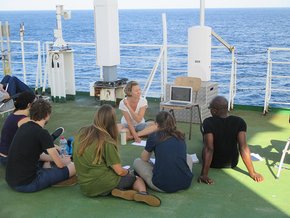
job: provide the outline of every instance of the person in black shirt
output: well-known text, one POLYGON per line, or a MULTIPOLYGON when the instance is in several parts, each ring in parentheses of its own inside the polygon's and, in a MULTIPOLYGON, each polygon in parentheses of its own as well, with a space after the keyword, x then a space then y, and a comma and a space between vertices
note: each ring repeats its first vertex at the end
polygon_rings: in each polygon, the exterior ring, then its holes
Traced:
POLYGON ((203 123, 203 136, 204 140, 203 157, 203 163, 201 173, 198 182, 202 182, 208 184, 212 184, 214 183, 212 179, 208 177, 209 168, 234 168, 238 164, 239 154, 240 154, 245 165, 248 171, 251 178, 257 182, 262 182, 264 177, 255 171, 251 159, 250 154, 250 150, 247 144, 246 139, 246 131, 247 127, 245 122, 242 118, 235 116, 230 116, 229 117, 227 107, 228 104, 227 99, 221 96, 217 96, 211 101, 209 108, 213 117, 206 118, 203 123))
POLYGON ((44 127, 50 118, 51 110, 51 105, 46 101, 42 99, 39 99, 32 103, 30 110, 30 115, 31 121, 28 122, 20 126, 15 135, 10 147, 6 171, 6 180, 9 186, 16 191, 23 192, 35 192, 68 179, 76 174, 75 167, 69 156, 59 156, 58 152, 53 143, 53 138, 44 127), (39 164, 39 160, 44 161, 53 161, 57 167, 51 168, 41 168, 39 164), (48 155, 43 152, 47 150, 48 155))

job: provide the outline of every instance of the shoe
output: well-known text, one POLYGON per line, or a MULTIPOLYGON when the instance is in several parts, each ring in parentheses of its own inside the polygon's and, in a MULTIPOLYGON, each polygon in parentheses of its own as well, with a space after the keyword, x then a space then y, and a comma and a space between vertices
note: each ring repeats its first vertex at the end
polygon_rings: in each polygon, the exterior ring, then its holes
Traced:
POLYGON ((161 200, 157 197, 153 195, 151 195, 145 192, 139 192, 134 195, 134 200, 138 202, 143 202, 151 206, 157 207, 160 206, 161 202, 161 200))
POLYGON ((117 189, 113 189, 111 193, 112 196, 121 198, 127 200, 134 200, 134 197, 137 192, 138 191, 132 190, 125 190, 117 189))
POLYGON ((51 186, 54 187, 67 187, 72 186, 77 184, 77 176, 75 175, 66 180, 60 182, 53 185, 51 186))
POLYGON ((53 140, 57 139, 59 136, 63 134, 64 130, 64 128, 62 127, 60 127, 56 129, 51 135, 53 139, 53 140))

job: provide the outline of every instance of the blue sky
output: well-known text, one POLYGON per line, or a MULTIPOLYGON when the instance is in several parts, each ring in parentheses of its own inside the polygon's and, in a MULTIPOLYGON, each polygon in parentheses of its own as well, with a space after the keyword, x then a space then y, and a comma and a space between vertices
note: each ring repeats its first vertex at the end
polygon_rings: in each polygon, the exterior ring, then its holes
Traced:
MULTIPOLYGON (((80 10, 85 9, 93 9, 93 0, 0 0, 0 11, 7 10, 54 10, 56 4, 63 4, 66 9, 72 10, 76 9, 80 10)), ((149 8, 147 9, 158 8, 199 8, 200 0, 118 0, 119 8, 122 9, 133 9, 135 8, 140 9, 149 8)), ((290 7, 290 0, 205 0, 206 8, 238 8, 242 7, 246 8, 253 7, 290 7)))

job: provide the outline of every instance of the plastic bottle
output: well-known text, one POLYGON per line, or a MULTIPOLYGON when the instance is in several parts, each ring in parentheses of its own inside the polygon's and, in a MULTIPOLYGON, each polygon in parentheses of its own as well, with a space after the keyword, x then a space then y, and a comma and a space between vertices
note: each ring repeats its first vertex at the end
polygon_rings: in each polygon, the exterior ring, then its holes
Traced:
POLYGON ((72 155, 72 144, 74 140, 74 138, 73 137, 69 137, 67 140, 67 144, 66 151, 68 155, 72 155))
POLYGON ((121 137, 121 145, 126 145, 127 144, 126 137, 126 130, 122 130, 120 131, 121 137))
POLYGON ((66 150, 67 146, 67 141, 64 136, 61 136, 60 139, 59 143, 60 149, 60 155, 66 155, 67 154, 66 150))

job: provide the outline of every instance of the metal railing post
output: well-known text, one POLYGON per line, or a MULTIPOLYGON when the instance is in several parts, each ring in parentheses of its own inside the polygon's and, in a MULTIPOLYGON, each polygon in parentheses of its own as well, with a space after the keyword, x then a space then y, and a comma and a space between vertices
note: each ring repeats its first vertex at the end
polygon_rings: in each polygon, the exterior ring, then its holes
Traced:
POLYGON ((20 40, 21 48, 22 62, 23 78, 24 83, 27 83, 26 72, 25 58, 24 43, 24 24, 22 24, 24 23, 20 24, 20 40))
POLYGON ((269 102, 271 94, 271 80, 272 68, 271 53, 271 49, 269 48, 267 52, 268 52, 267 63, 267 68, 266 83, 265 92, 264 105, 263 114, 266 114, 268 112, 269 102))
POLYGON ((7 63, 4 64, 7 65, 4 69, 6 69, 3 71, 7 74, 11 74, 12 70, 11 65, 11 55, 10 40, 10 30, 8 21, 6 21, 5 24, 6 39, 7 45, 7 63))
POLYGON ((164 48, 162 45, 160 53, 157 60, 154 65, 153 69, 152 69, 148 79, 145 85, 142 94, 143 92, 143 97, 147 98, 146 97, 148 92, 154 77, 157 70, 162 57, 164 53, 164 48))
POLYGON ((163 58, 161 70, 161 101, 163 101, 166 94, 165 86, 167 83, 167 67, 168 69, 167 61, 167 57, 168 53, 167 52, 168 48, 167 35, 167 26, 166 15, 164 12, 162 15, 163 33, 163 58))
POLYGON ((235 93, 236 75, 235 77, 236 73, 236 65, 235 56, 234 54, 235 50, 234 48, 231 50, 232 58, 231 75, 230 82, 229 99, 228 104, 228 110, 234 109, 233 108, 235 93))

